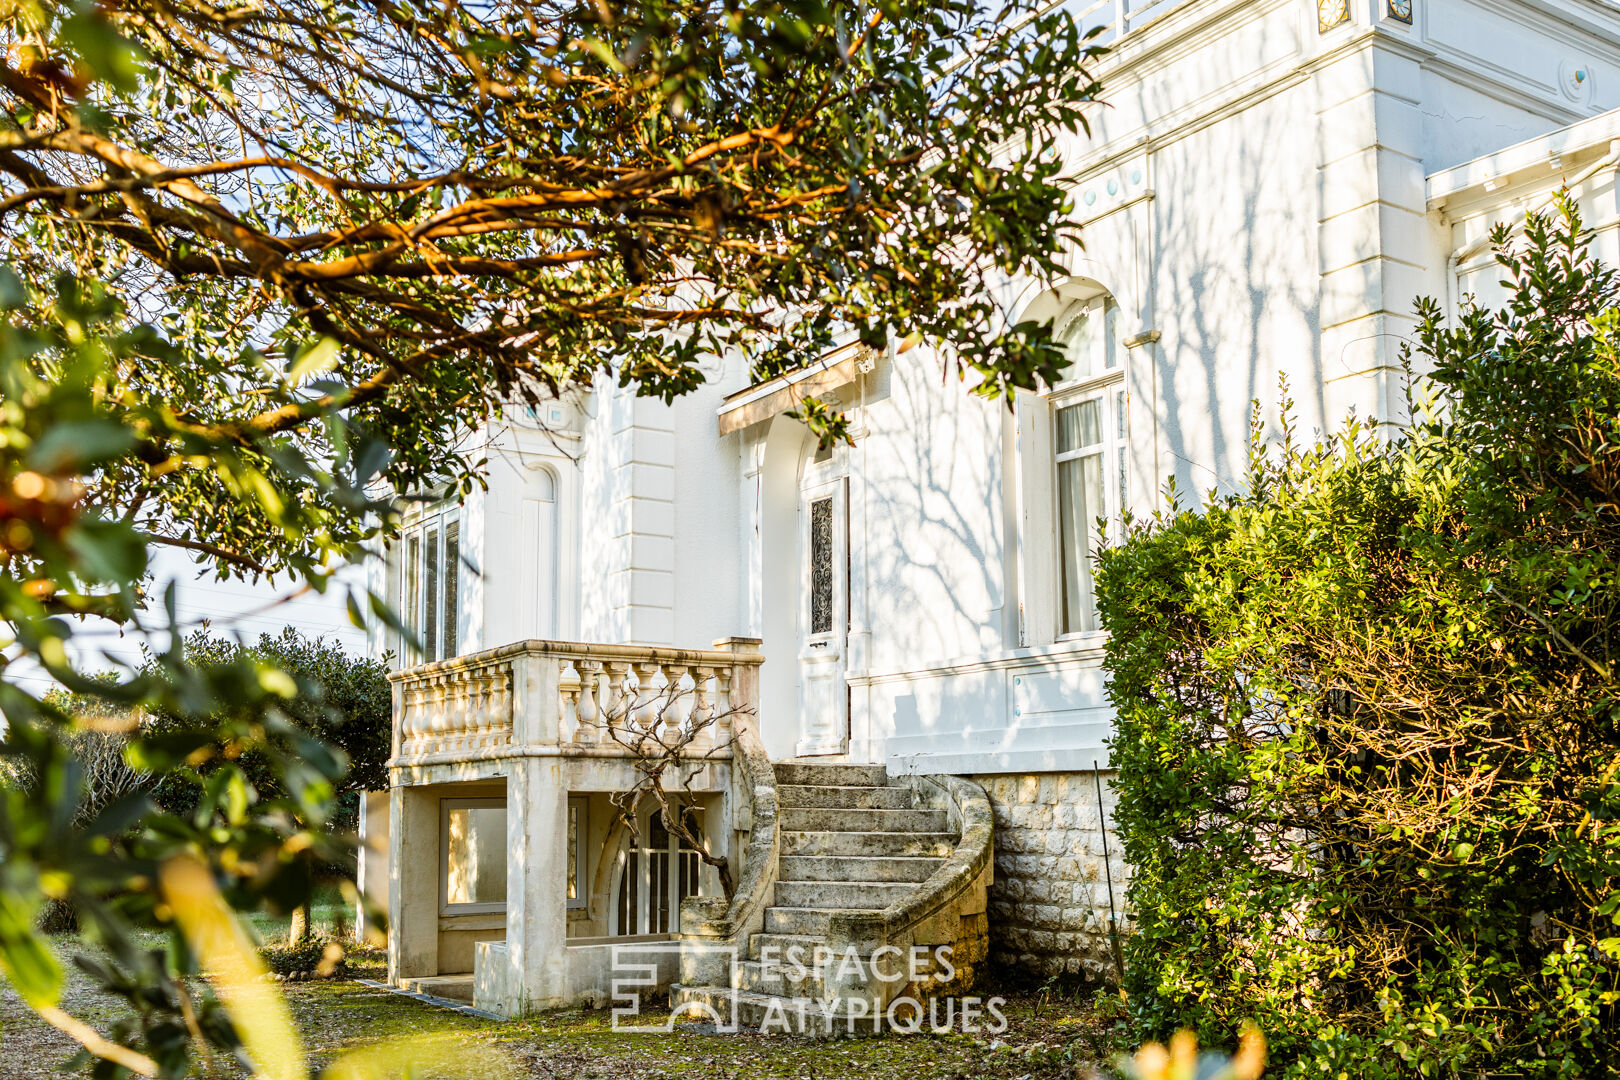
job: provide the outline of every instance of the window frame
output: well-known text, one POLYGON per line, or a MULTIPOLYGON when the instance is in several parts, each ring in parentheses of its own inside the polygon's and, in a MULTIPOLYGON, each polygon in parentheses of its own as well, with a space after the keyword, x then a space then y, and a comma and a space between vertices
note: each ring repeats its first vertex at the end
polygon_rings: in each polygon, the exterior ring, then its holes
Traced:
POLYGON ((680 839, 674 832, 666 830, 666 847, 654 849, 643 842, 650 835, 653 818, 661 811, 655 805, 634 836, 627 835, 616 856, 618 867, 613 879, 610 902, 611 936, 679 935, 680 931, 680 906, 684 898, 681 891, 688 861, 693 862, 692 877, 693 890, 686 897, 709 895, 704 891, 703 866, 694 849, 683 847, 680 839), (652 928, 655 908, 650 888, 654 874, 647 855, 664 860, 664 888, 669 904, 669 930, 661 931, 652 928), (621 894, 626 888, 626 874, 637 873, 636 911, 621 912, 621 894), (635 927, 626 931, 623 925, 626 913, 635 921, 635 927), (649 925, 646 930, 640 929, 643 920, 649 925))
POLYGON ((402 637, 399 652, 413 664, 429 663, 459 656, 465 637, 461 625, 461 610, 465 593, 460 574, 463 537, 460 530, 461 508, 457 503, 441 502, 407 518, 398 540, 400 569, 397 599, 402 620, 424 647, 418 648, 402 637), (429 569, 427 555, 427 538, 431 532, 434 538, 433 553, 438 564, 432 600, 435 617, 432 633, 433 650, 425 648, 429 639, 427 620, 429 569), (453 525, 457 532, 456 558, 449 559, 447 538, 453 525))
MULTIPOLYGON (((577 813, 574 844, 570 856, 574 869, 575 897, 566 897, 566 908, 570 910, 586 909, 589 903, 589 873, 587 840, 589 816, 589 799, 582 796, 569 796, 565 813, 572 815, 577 813)), ((566 895, 567 881, 565 868, 564 890, 566 895)))
MULTIPOLYGON (((439 885, 438 892, 440 916, 453 916, 505 912, 508 901, 467 903, 451 903, 448 896, 450 855, 449 818, 452 811, 458 809, 500 809, 509 815, 508 799, 501 797, 441 797, 439 819, 439 885)), ((510 890, 510 860, 505 866, 508 873, 507 885, 510 890)))
MULTIPOLYGON (((1095 321, 1096 330, 1087 337, 1092 356, 1088 372, 1059 382, 1045 393, 1047 512, 1054 527, 1049 586, 1055 643, 1089 640, 1107 633, 1099 624, 1090 629, 1065 629, 1065 551, 1061 507, 1060 464, 1097 454, 1096 444, 1077 450, 1060 451, 1057 436, 1060 410, 1092 400, 1099 401, 1102 415, 1101 455, 1106 529, 1104 536, 1108 542, 1117 542, 1123 531, 1123 517, 1128 499, 1129 437, 1129 392, 1126 374, 1131 351, 1118 331, 1125 313, 1110 294, 1102 293, 1068 303, 1052 321, 1059 335, 1082 317, 1095 321), (1121 403, 1115 394, 1125 395, 1121 403)), ((1085 558, 1094 562, 1096 553, 1090 549, 1090 529, 1085 558)))

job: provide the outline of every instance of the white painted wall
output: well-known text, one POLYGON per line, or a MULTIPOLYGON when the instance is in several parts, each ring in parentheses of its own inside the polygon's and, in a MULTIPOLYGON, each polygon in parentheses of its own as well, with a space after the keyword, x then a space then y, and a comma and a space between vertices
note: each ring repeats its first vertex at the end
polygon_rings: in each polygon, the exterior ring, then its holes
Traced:
MULTIPOLYGON (((1607 63, 1620 53, 1616 13, 1595 4, 1514 4, 1514 28, 1470 47, 1469 17, 1501 18, 1503 5, 1430 6, 1420 1, 1414 27, 1388 23, 1379 4, 1355 4, 1352 24, 1319 34, 1313 4, 1187 4, 1123 44, 1103 73, 1110 107, 1095 116, 1095 136, 1068 148, 1086 240, 1070 269, 1112 293, 1142 335, 1128 372, 1134 509, 1151 511, 1162 479, 1172 474, 1190 500, 1242 483, 1251 400, 1259 399, 1268 438, 1279 437, 1278 376, 1287 376, 1302 436, 1339 425, 1347 414, 1400 420, 1399 352, 1418 294, 1444 295, 1451 226, 1427 205, 1426 173, 1594 111, 1606 98, 1566 96, 1548 73, 1600 51, 1607 63), (1600 36, 1570 36, 1575 21, 1600 36)), ((1030 494, 1011 435, 1041 421, 1037 403, 1015 423, 1001 407, 969 399, 923 350, 912 350, 838 393, 865 433, 847 456, 852 498, 852 755, 930 771, 1024 772, 1087 768, 1104 761, 1112 711, 1102 682, 1099 635, 1052 641, 1052 619, 1035 617, 1057 586, 1040 514, 1008 510, 1030 494)), ((777 420, 739 437, 757 531, 754 621, 765 639, 767 730, 791 705, 800 561, 784 511, 806 450, 777 420)), ((1008 311, 1033 310, 1034 295, 1008 282, 1008 311)))
MULTIPOLYGON (((1073 288, 1104 289, 1121 305, 1129 348, 1130 505, 1139 514, 1154 510, 1164 478, 1174 476, 1189 501, 1242 483, 1251 400, 1260 400, 1267 438, 1278 437, 1278 377, 1287 376, 1302 436, 1340 424, 1347 414, 1400 421, 1399 353, 1418 294, 1445 295, 1448 256, 1502 214, 1547 191, 1553 170, 1470 194, 1466 162, 1620 105, 1620 10, 1597 0, 1416 0, 1413 26, 1387 18, 1386 0, 1354 0, 1350 23, 1319 33, 1315 0, 1202 0, 1175 5, 1121 42, 1101 69, 1107 106, 1093 111, 1093 135, 1063 145, 1085 247, 1069 254, 1073 288), (1460 167, 1444 194, 1424 178, 1460 167)), ((1051 412, 1027 396, 1016 415, 940 377, 940 358, 918 349, 889 358, 836 393, 856 422, 857 446, 838 451, 848 478, 850 545, 850 756, 924 770, 984 773, 1084 770, 1104 761, 1112 714, 1100 673, 1101 635, 1055 639, 1050 464, 1038 434, 1051 412)), ((467 500, 465 541, 482 574, 464 589, 474 613, 462 640, 486 648, 531 635, 689 646, 740 633, 764 638, 761 728, 773 756, 791 755, 799 733, 798 645, 803 567, 798 485, 810 449, 801 427, 782 416, 718 437, 715 415, 748 378, 734 362, 673 407, 634 397, 603 379, 569 416, 578 437, 553 446, 535 431, 494 437, 489 489, 467 500), (555 486, 556 539, 549 555, 531 512, 545 483, 555 486), (555 615, 536 609, 531 584, 556 566, 555 615)), ((997 291, 1011 317, 1042 309, 1038 289, 1012 280, 997 291)), ((1587 198, 1595 214, 1615 216, 1612 180, 1587 198)))

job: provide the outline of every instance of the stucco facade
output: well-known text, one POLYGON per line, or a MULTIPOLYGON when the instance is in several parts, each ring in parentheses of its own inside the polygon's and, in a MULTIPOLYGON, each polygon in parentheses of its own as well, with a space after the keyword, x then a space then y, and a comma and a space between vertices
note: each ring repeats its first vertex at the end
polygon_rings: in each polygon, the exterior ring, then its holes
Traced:
MULTIPOLYGON (((885 765, 890 775, 972 775, 990 796, 997 849, 988 907, 992 960, 1037 974, 1106 975, 1128 867, 1103 861, 1111 707, 1100 666, 1105 634, 1086 618, 1065 501, 1070 458, 1103 473, 1090 492, 1111 515, 1151 513, 1172 478, 1187 502, 1237 486, 1243 471, 1252 401, 1275 437, 1283 381, 1303 433, 1334 427, 1350 415, 1396 425, 1405 418, 1400 354, 1418 297, 1489 296, 1493 280, 1480 238, 1572 180, 1606 257, 1617 258, 1615 174, 1620 108, 1620 9, 1598 0, 1188 0, 1129 6, 1129 27, 1099 68, 1106 105, 1093 112, 1091 135, 1062 145, 1085 245, 1067 254, 1070 277, 1051 288, 1009 279, 998 290, 1006 314, 1084 326, 1095 363, 1049 394, 1022 394, 1013 408, 969 396, 929 350, 841 350, 773 383, 753 387, 737 358, 716 358, 702 388, 668 407, 602 385, 480 432, 468 450, 490 457, 489 485, 456 506, 460 562, 434 585, 439 620, 456 619, 454 657, 531 638, 692 649, 726 638, 758 639, 761 661, 749 704, 766 754, 885 765), (855 444, 820 453, 786 410, 812 392, 849 411, 855 444), (1100 425, 1095 452, 1064 450, 1066 408, 1100 425)), ((598 827, 578 856, 596 908, 531 922, 549 933, 601 939, 628 932, 609 912, 624 886, 606 867, 624 841, 598 827)), ((403 760, 397 768, 393 829, 428 829, 409 810, 422 782, 515 785, 530 765, 422 773, 403 760)), ((740 854, 753 827, 730 773, 711 776, 713 828, 740 854)), ((553 779, 546 799, 604 795, 610 772, 588 781, 553 779)), ((399 547, 387 561, 388 588, 421 615, 399 547)), ((536 804, 525 828, 557 828, 546 810, 536 804)))

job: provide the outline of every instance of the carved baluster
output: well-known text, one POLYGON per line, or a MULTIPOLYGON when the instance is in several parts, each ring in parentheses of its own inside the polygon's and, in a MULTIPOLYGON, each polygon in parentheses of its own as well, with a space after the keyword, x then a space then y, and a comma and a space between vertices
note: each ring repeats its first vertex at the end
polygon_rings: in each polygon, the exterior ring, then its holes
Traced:
POLYGON ((734 722, 733 715, 737 704, 732 698, 733 668, 729 666, 722 666, 715 669, 716 693, 719 716, 714 725, 714 735, 717 745, 724 745, 731 740, 734 722))
POLYGON ((608 676, 608 693, 602 708, 605 728, 610 729, 615 726, 628 727, 631 718, 632 704, 626 691, 626 678, 629 668, 628 662, 616 661, 606 661, 605 666, 608 676))
POLYGON ((581 736, 581 726, 578 714, 578 705, 581 695, 582 681, 577 669, 577 664, 567 659, 557 659, 560 706, 559 740, 564 743, 579 743, 581 736))
POLYGON ((509 661, 493 671, 493 688, 491 698, 491 713, 496 731, 495 740, 497 744, 510 743, 512 735, 512 719, 511 715, 513 670, 509 661))
POLYGON ((637 675, 636 701, 634 711, 636 727, 642 732, 650 732, 657 721, 659 696, 654 685, 653 677, 661 665, 653 661, 639 661, 633 665, 637 675))
POLYGON ((414 680, 403 683, 401 695, 400 738, 401 753, 406 753, 416 735, 420 714, 418 686, 414 680))
POLYGON ((481 725, 482 739, 486 745, 495 745, 501 741, 502 729, 504 722, 502 710, 503 700, 502 695, 505 685, 506 668, 499 666, 485 668, 480 711, 483 718, 481 725))
POLYGON ((462 744, 468 724, 467 709, 468 675, 458 672, 443 672, 438 676, 439 682, 440 710, 444 720, 444 743, 448 746, 458 747, 462 744))
POLYGON ((424 743, 430 742, 434 735, 436 717, 433 679, 431 675, 425 675, 421 677, 423 711, 421 728, 424 743))
POLYGON ((489 667, 480 667, 468 675, 466 692, 469 702, 468 742, 473 746, 480 748, 492 742, 494 717, 492 712, 494 673, 489 667))
POLYGON ((450 742, 457 747, 469 747, 476 728, 476 715, 478 684, 478 671, 447 672, 445 679, 450 742))
POLYGON ((410 740, 415 720, 414 697, 414 688, 410 682, 402 681, 398 686, 399 716, 398 714, 399 744, 402 749, 410 740))
MULTIPOLYGON (((688 722, 690 730, 698 731, 708 726, 714 714, 714 710, 709 695, 709 683, 713 675, 713 668, 706 665, 696 665, 691 668, 693 705, 688 722)), ((699 741, 707 744, 712 742, 715 734, 712 729, 699 736, 699 741)))
POLYGON ((662 693, 663 703, 660 711, 663 720, 657 736, 664 742, 670 742, 680 733, 687 730, 691 704, 682 685, 687 671, 687 665, 670 662, 660 666, 664 679, 664 685, 662 693))
POLYGON ((445 708, 444 676, 441 672, 429 676, 431 723, 431 729, 435 742, 442 742, 449 723, 445 708))
POLYGON ((575 661, 574 666, 578 673, 580 686, 576 704, 576 714, 579 725, 575 741, 583 744, 595 745, 600 739, 600 710, 598 702, 598 679, 603 666, 599 662, 583 659, 575 661))
POLYGON ((444 718, 445 734, 448 742, 456 743, 464 725, 464 719, 462 715, 462 702, 456 674, 452 672, 443 672, 438 677, 441 714, 444 718))
POLYGON ((417 713, 413 732, 415 742, 418 748, 431 738, 432 724, 431 699, 430 694, 431 687, 428 679, 418 676, 414 682, 414 693, 417 713))

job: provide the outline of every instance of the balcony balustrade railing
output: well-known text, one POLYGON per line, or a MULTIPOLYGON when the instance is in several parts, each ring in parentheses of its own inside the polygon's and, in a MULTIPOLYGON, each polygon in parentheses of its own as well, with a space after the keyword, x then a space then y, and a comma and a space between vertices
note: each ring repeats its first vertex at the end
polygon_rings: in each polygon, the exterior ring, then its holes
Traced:
POLYGON ((395 696, 393 755, 396 764, 423 760, 494 757, 516 746, 580 747, 582 751, 633 753, 652 739, 696 756, 729 748, 734 714, 753 706, 760 656, 757 639, 733 638, 706 650, 532 640, 391 673, 395 696))

